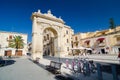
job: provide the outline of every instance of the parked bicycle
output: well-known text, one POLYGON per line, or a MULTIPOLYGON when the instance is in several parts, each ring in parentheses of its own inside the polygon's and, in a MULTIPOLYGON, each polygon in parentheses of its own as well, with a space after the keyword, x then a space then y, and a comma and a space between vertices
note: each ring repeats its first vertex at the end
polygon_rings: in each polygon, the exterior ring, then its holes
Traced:
POLYGON ((75 58, 74 61, 73 70, 76 74, 76 71, 78 73, 82 73, 86 76, 90 76, 91 73, 95 73, 96 71, 96 66, 94 62, 92 61, 94 60, 90 60, 87 58, 75 58))
POLYGON ((93 73, 94 73, 98 70, 97 69, 95 64, 92 59, 91 61, 89 61, 90 66, 88 67, 90 67, 90 71, 93 73))

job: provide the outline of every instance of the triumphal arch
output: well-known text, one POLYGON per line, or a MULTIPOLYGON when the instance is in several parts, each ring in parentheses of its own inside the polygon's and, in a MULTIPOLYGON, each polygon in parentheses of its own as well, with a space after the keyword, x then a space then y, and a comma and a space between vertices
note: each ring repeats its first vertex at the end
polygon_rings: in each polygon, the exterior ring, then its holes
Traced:
POLYGON ((32 55, 33 59, 36 59, 36 57, 42 58, 42 57, 47 55, 59 57, 65 54, 68 54, 69 53, 69 49, 67 49, 71 47, 71 40, 70 42, 73 32, 73 30, 69 27, 64 24, 65 22, 60 18, 55 17, 57 16, 53 16, 53 15, 49 9, 48 12, 43 14, 39 9, 38 12, 36 12, 32 13, 32 17, 31 15, 32 21, 32 55))

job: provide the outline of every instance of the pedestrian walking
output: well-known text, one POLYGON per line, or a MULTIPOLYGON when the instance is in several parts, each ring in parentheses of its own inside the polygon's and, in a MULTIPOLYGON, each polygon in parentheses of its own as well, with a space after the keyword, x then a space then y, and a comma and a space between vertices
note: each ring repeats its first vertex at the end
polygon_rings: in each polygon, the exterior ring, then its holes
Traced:
POLYGON ((69 68, 69 62, 67 58, 66 61, 66 68, 69 68))
POLYGON ((119 50, 118 56, 119 64, 120 62, 120 52, 119 50))
POLYGON ((120 57, 120 52, 119 50, 118 57, 119 59, 120 57))
POLYGON ((74 70, 75 63, 73 59, 72 62, 72 70, 74 70))
POLYGON ((82 68, 82 65, 80 59, 78 61, 78 72, 81 72, 82 68))

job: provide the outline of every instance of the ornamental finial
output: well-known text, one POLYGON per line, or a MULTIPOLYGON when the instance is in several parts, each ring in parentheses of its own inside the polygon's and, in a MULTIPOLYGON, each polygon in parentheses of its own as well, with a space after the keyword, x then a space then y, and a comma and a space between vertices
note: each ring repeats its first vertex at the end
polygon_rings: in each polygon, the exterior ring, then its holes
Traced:
POLYGON ((38 13, 41 13, 40 9, 38 9, 38 13))
POLYGON ((48 14, 51 14, 51 10, 48 10, 48 14))

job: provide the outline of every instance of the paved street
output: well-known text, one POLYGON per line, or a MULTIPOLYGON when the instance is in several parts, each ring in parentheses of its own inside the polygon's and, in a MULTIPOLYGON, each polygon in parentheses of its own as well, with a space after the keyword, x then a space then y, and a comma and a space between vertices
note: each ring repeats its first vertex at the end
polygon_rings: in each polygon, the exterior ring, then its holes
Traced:
POLYGON ((26 58, 17 58, 12 60, 15 60, 14 64, 9 65, 2 67, 0 67, 0 80, 56 80, 54 75, 50 73, 42 68, 35 64, 31 61, 26 58))
MULTIPOLYGON (((3 66, 5 67, 0 67, 0 80, 61 80, 63 79, 58 79, 55 77, 56 76, 46 70, 40 66, 39 66, 31 61, 31 60, 28 59, 28 57, 22 57, 20 58, 14 58, 9 61, 12 61, 12 63, 9 62, 9 65, 3 66)), ((73 72, 70 68, 71 67, 67 68, 66 69, 66 65, 65 62, 66 58, 61 58, 60 60, 62 63, 61 71, 62 75, 67 75, 69 78, 69 76, 73 78, 75 79, 73 80, 98 80, 97 75, 97 73, 93 74, 92 74, 89 76, 85 76, 81 73, 77 74, 73 72)), ((49 65, 51 60, 58 61, 59 61, 59 59, 54 57, 47 57, 39 60, 40 65, 46 66, 44 65, 49 65)), ((108 80, 106 79, 113 80, 112 78, 113 78, 111 74, 103 72, 102 75, 103 73, 103 80, 108 80)), ((67 58, 71 61, 72 61, 72 58, 67 58)), ((120 80, 120 75, 119 78, 120 80)))

